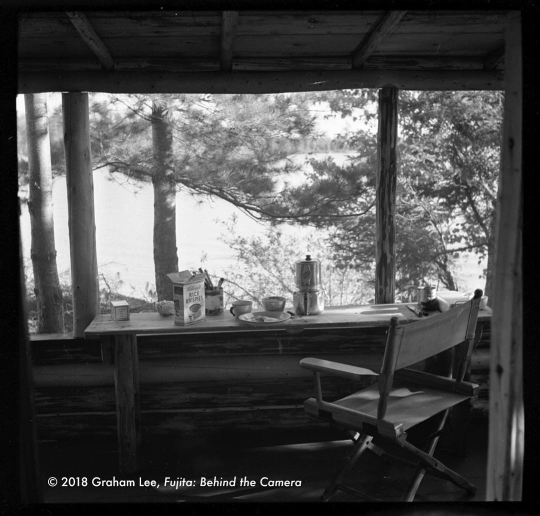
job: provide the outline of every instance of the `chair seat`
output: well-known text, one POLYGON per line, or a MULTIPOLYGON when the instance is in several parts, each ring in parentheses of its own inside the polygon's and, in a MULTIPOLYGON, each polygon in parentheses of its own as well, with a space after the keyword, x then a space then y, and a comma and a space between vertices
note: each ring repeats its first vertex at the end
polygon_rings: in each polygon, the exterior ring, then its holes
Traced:
MULTIPOLYGON (((405 383, 392 389, 389 395, 387 409, 384 420, 393 424, 401 424, 404 432, 442 411, 470 398, 470 396, 405 383)), ((362 390, 325 406, 323 410, 332 412, 331 404, 348 408, 359 412, 358 417, 359 427, 355 428, 351 425, 352 429, 361 428, 362 420, 362 413, 376 419, 379 396, 377 383, 362 390)), ((305 409, 308 414, 318 417, 318 406, 315 399, 311 398, 305 402, 305 409)))

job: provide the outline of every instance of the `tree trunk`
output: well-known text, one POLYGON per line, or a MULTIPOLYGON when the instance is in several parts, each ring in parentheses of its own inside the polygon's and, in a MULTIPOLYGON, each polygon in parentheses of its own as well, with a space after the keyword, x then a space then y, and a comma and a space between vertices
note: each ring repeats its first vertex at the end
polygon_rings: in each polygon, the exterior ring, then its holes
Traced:
POLYGON ((31 224, 31 251, 37 307, 38 333, 63 333, 63 318, 62 295, 57 271, 53 215, 52 190, 52 176, 47 106, 47 93, 25 95, 29 172, 29 200, 28 204, 31 224))
POLYGON ((154 221, 153 242, 156 288, 158 300, 172 300, 172 284, 166 274, 178 271, 178 262, 176 242, 176 184, 174 178, 172 141, 172 128, 168 119, 166 106, 154 101, 152 112, 153 170, 152 180, 154 192, 154 221))

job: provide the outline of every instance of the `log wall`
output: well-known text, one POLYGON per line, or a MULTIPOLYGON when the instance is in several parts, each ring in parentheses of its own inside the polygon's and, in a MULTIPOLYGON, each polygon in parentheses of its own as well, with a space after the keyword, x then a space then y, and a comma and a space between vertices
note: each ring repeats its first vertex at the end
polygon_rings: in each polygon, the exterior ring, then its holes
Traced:
MULTIPOLYGON (((221 439, 231 438, 258 442, 289 442, 297 438, 302 441, 344 437, 326 423, 308 419, 303 410, 304 399, 314 396, 312 374, 300 368, 299 359, 309 356, 331 359, 377 370, 381 363, 385 340, 385 328, 367 328, 353 336, 345 330, 326 334, 308 331, 296 335, 270 334, 264 335, 247 333, 240 337, 223 335, 218 338, 201 335, 142 337, 138 338, 141 423, 143 440, 183 434, 192 439, 219 433, 221 439)), ((38 440, 81 440, 100 437, 115 439, 117 431, 113 367, 102 362, 100 341, 73 340, 33 341, 32 348, 38 435, 38 440)), ((481 384, 481 396, 475 412, 480 414, 487 404, 489 359, 489 331, 485 330, 472 362, 472 379, 481 384)), ((325 377, 323 381, 323 394, 330 400, 352 393, 363 385, 343 379, 325 377)))

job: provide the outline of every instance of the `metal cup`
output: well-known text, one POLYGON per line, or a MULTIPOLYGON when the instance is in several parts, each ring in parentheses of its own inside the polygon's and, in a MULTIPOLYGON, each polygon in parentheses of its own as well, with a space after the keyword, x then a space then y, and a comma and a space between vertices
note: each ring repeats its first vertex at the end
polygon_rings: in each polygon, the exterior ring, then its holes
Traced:
POLYGON ((239 300, 233 302, 230 309, 230 313, 237 318, 241 315, 246 313, 250 313, 252 309, 252 301, 246 300, 239 300))

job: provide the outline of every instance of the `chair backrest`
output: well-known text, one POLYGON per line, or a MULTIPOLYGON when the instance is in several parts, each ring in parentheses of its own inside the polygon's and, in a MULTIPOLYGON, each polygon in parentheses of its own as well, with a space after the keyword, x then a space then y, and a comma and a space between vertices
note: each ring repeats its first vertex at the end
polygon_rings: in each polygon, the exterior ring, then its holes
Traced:
POLYGON ((398 318, 392 318, 388 332, 386 347, 379 379, 379 392, 381 396, 380 407, 378 417, 383 419, 386 408, 386 399, 392 387, 394 372, 422 361, 468 340, 466 361, 470 359, 476 326, 478 312, 482 294, 482 290, 476 290, 472 300, 440 314, 432 315, 413 323, 398 327, 398 318))

